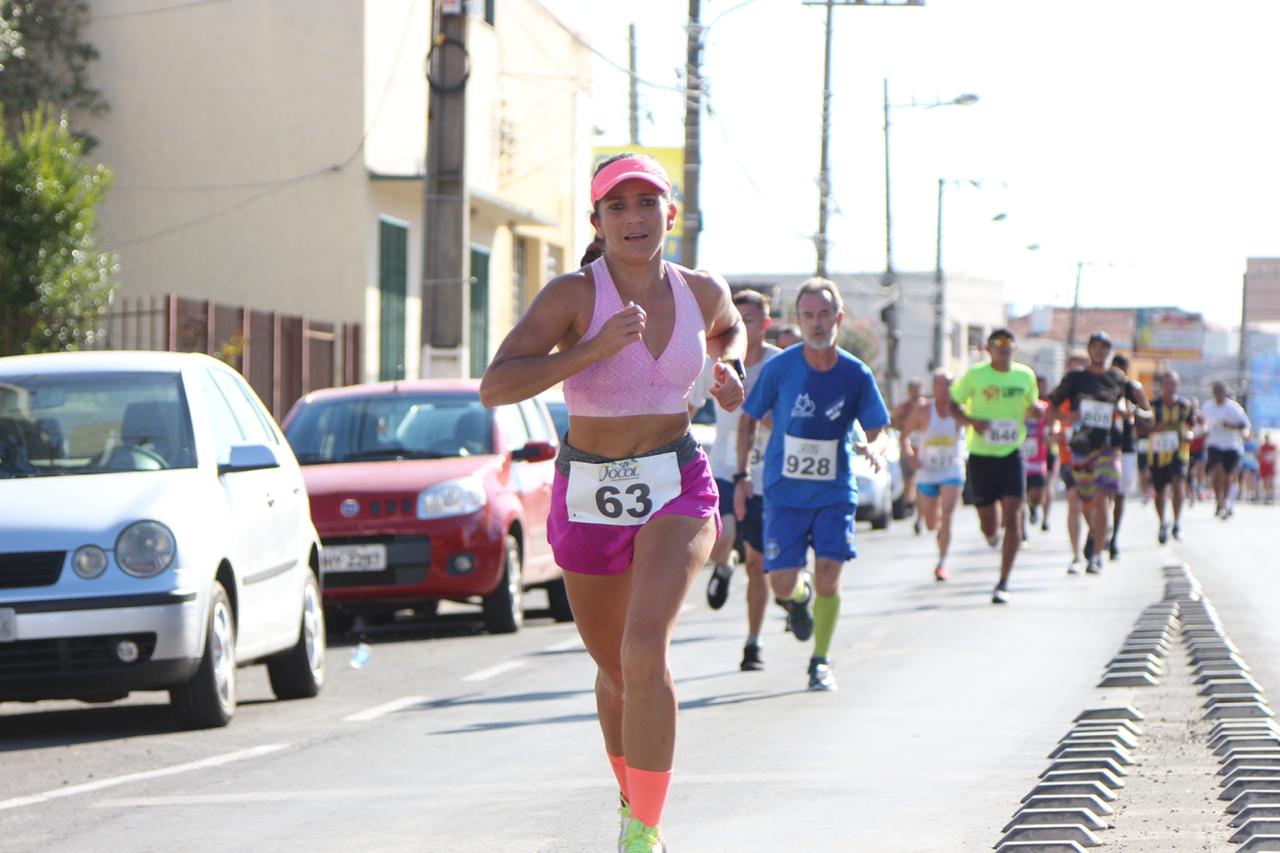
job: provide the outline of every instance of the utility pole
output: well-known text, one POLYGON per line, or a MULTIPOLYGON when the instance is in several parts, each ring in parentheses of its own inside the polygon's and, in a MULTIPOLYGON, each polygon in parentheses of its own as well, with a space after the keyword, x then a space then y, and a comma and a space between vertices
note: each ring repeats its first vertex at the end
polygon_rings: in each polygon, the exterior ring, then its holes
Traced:
POLYGON ((1078 313, 1079 313, 1080 291, 1082 272, 1085 262, 1077 262, 1077 269, 1075 281, 1073 304, 1070 315, 1067 344, 1068 356, 1075 347, 1078 313))
POLYGON ((1239 340, 1237 400, 1247 411, 1248 395, 1248 368, 1247 331, 1248 309, 1247 303, 1248 285, 1248 278, 1247 273, 1242 278, 1242 299, 1241 322, 1239 340))
POLYGON ((466 5, 439 0, 433 4, 433 36, 428 57, 427 77, 429 90, 424 203, 421 336, 424 354, 419 372, 426 377, 434 374, 431 356, 437 350, 453 350, 458 363, 448 374, 465 377, 469 366, 463 362, 461 352, 467 320, 464 309, 470 273, 469 258, 469 217, 465 168, 466 87, 468 72, 466 5))
POLYGON ((635 23, 630 23, 628 29, 629 57, 629 118, 630 144, 637 147, 640 143, 639 136, 638 71, 636 29, 635 23))
POLYGON ((898 328, 898 294, 893 289, 896 282, 892 256, 891 196, 890 187, 890 109, 888 81, 883 79, 883 117, 885 196, 885 270, 881 282, 882 286, 890 291, 889 299, 882 311, 882 318, 886 326, 886 391, 887 403, 892 408, 896 402, 896 388, 898 377, 898 346, 900 334, 898 328))
POLYGON ((701 90, 700 61, 702 30, 700 23, 700 0, 689 0, 686 79, 686 105, 684 167, 684 203, 681 265, 691 269, 696 268, 697 262, 698 240, 702 227, 699 200, 701 90))
POLYGON ((817 255, 816 276, 827 278, 828 239, 827 235, 828 227, 831 183, 830 179, 829 160, 830 112, 832 94, 830 83, 834 0, 826 0, 826 19, 824 65, 824 75, 821 136, 819 187, 819 208, 818 231, 815 241, 817 255))
POLYGON ((934 286, 934 322, 932 348, 931 370, 937 370, 944 365, 945 321, 945 283, 942 256, 943 209, 945 178, 938 178, 935 267, 934 286))

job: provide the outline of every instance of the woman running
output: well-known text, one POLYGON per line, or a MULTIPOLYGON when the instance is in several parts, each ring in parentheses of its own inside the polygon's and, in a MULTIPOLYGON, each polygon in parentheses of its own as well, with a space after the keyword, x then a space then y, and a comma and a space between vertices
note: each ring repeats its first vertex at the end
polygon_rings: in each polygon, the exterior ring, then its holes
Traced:
POLYGON ((591 223, 604 243, 604 255, 586 267, 552 279, 502 344, 482 380, 481 397, 486 406, 516 403, 562 382, 571 422, 557 461, 547 535, 564 576, 578 631, 598 668, 595 692, 606 751, 621 790, 623 827, 618 849, 631 853, 666 850, 659 827, 673 766, 677 705, 667 654, 678 613, 719 532, 718 494, 707 459, 690 433, 686 398, 708 355, 717 360, 711 394, 725 410, 734 410, 744 401, 741 360, 745 347, 745 331, 723 278, 662 261, 662 247, 676 215, 669 178, 657 162, 643 155, 623 154, 600 163, 591 184, 591 223))

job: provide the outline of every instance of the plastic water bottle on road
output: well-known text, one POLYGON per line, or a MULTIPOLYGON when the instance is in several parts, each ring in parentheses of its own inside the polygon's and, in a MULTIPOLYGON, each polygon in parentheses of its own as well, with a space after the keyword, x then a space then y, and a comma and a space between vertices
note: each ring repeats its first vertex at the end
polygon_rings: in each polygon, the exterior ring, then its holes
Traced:
POLYGON ((350 667, 354 669, 360 669, 364 667, 372 657, 372 649, 366 642, 359 642, 353 650, 350 660, 350 667))

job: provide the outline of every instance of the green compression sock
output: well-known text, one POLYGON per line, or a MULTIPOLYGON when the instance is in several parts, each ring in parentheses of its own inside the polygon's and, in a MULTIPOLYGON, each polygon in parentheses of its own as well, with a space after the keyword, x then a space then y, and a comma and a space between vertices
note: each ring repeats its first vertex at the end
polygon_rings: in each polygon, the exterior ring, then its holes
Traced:
POLYGON ((827 657, 835 630, 840 611, 841 599, 840 595, 826 596, 818 595, 814 605, 814 645, 813 656, 823 658, 827 657))

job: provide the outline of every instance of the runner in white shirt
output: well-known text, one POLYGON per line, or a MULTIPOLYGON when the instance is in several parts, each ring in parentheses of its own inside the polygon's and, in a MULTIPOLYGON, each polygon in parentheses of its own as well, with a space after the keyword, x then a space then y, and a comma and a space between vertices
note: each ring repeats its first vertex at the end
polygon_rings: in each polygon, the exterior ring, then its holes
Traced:
POLYGON ((936 531, 938 561, 934 571, 935 581, 946 581, 949 575, 945 565, 951 539, 952 518, 966 474, 965 469, 966 458, 964 430, 951 412, 950 401, 951 375, 943 368, 933 375, 933 398, 922 400, 904 417, 901 429, 901 454, 904 466, 917 473, 917 500, 921 517, 930 532, 936 531))
POLYGON ((1236 474, 1243 450, 1244 438, 1250 428, 1250 422, 1243 408, 1234 400, 1228 397, 1225 382, 1215 382, 1213 386, 1214 400, 1201 408, 1201 415, 1207 428, 1206 444, 1208 459, 1207 468, 1212 483, 1217 505, 1216 515, 1224 519, 1229 518, 1233 512, 1236 474))
MULTIPOLYGON (((746 546, 748 633, 740 668, 745 671, 763 669, 760 636, 769 597, 768 584, 764 574, 763 515, 763 455, 768 442, 770 418, 761 424, 748 460, 752 480, 759 485, 755 496, 747 502, 746 514, 740 524, 736 522, 733 505, 737 466, 737 441, 741 409, 728 412, 716 407, 716 435, 711 457, 712 472, 720 492, 720 511, 723 529, 711 552, 711 558, 715 565, 707 587, 707 600, 712 609, 720 609, 726 602, 732 574, 731 556, 739 533, 746 546)), ((733 301, 743 319, 747 341, 744 388, 749 392, 765 364, 781 350, 764 342, 764 335, 770 324, 770 299, 755 290, 744 290, 734 294, 733 301)))

